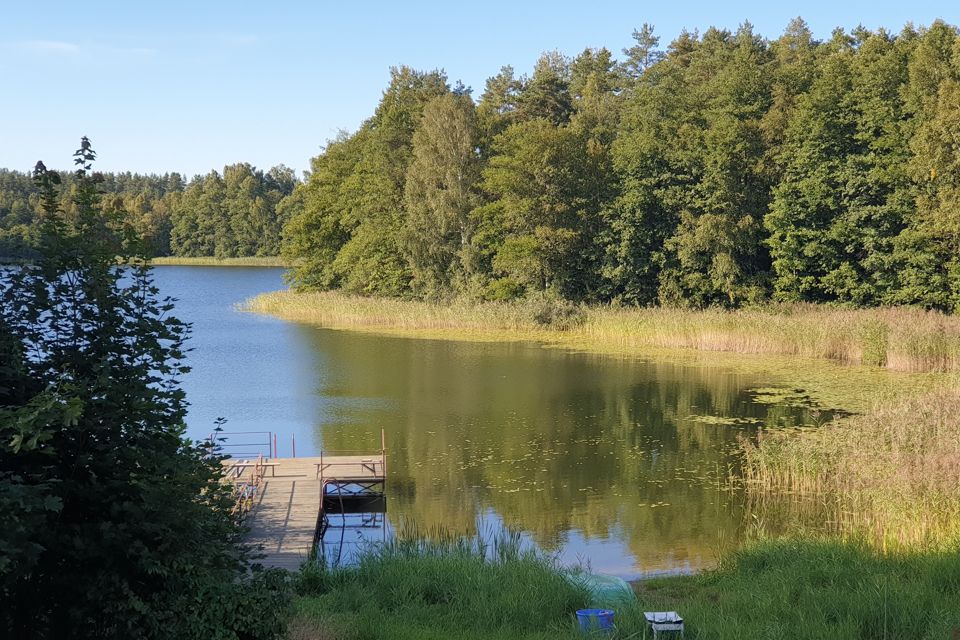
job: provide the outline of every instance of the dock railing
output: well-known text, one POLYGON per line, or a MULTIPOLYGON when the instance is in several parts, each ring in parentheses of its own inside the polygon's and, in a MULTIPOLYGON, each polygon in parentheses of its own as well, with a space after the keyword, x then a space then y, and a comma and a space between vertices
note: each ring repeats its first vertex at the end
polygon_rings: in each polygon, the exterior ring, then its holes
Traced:
POLYGON ((320 450, 320 462, 317 466, 317 478, 331 477, 336 479, 336 474, 327 477, 324 473, 328 468, 339 466, 357 466, 357 461, 330 461, 331 457, 335 459, 344 456, 362 456, 369 459, 363 461, 362 466, 369 464, 368 468, 372 477, 385 479, 387 474, 385 430, 381 429, 381 449, 377 452, 371 453, 369 449, 361 450, 320 450))
POLYGON ((259 455, 255 463, 249 463, 241 459, 227 466, 225 477, 233 482, 233 489, 234 503, 231 509, 231 514, 241 521, 252 508, 256 497, 264 478, 266 467, 264 456, 259 455), (248 479, 244 477, 247 470, 251 471, 248 479))
MULTIPOLYGON (((321 449, 317 466, 317 477, 320 481, 320 506, 314 533, 311 553, 314 558, 318 548, 323 539, 329 523, 326 507, 326 498, 339 499, 340 513, 346 513, 344 506, 344 497, 356 497, 360 493, 354 492, 344 495, 344 486, 355 485, 359 492, 379 491, 382 498, 386 481, 387 471, 385 429, 381 429, 381 447, 379 452, 371 453, 369 449, 361 450, 327 450, 321 449), (324 473, 328 469, 338 467, 351 467, 355 468, 359 465, 365 471, 370 471, 368 476, 365 472, 361 478, 339 476, 336 472, 329 474, 324 473), (336 487, 337 491, 334 496, 327 493, 327 486, 336 487), (343 460, 343 456, 360 456, 362 460, 343 460)), ((384 540, 386 536, 386 529, 384 529, 384 540)), ((341 546, 343 541, 341 535, 341 546)))
POLYGON ((211 434, 208 439, 215 451, 230 458, 246 457, 251 458, 258 456, 262 456, 266 458, 272 458, 276 456, 275 445, 276 441, 271 431, 219 431, 211 434), (231 441, 235 437, 241 441, 237 442, 231 441))

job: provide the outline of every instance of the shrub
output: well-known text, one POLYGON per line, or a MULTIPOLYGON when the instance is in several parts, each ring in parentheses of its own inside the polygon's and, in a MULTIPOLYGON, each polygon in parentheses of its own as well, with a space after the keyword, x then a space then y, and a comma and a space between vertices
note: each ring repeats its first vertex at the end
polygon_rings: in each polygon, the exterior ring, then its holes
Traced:
POLYGON ((46 203, 41 254, 35 263, 0 274, 0 503, 5 521, 0 533, 0 636, 11 638, 190 638, 255 639, 276 637, 282 630, 288 589, 282 574, 249 572, 248 552, 240 543, 242 532, 230 513, 231 498, 219 459, 207 448, 185 440, 185 400, 177 381, 187 369, 184 360, 188 326, 171 316, 173 301, 159 298, 148 268, 116 216, 102 213, 96 175, 89 173, 94 154, 86 137, 75 155, 74 212, 69 218, 57 209, 59 176, 38 163, 35 175, 46 203))

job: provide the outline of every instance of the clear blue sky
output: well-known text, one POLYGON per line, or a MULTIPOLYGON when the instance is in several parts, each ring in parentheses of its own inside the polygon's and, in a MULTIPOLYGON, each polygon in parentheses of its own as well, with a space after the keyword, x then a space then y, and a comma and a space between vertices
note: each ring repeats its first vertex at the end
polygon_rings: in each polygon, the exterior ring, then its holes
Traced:
POLYGON ((392 65, 405 64, 421 69, 444 68, 452 82, 459 78, 479 95, 486 78, 508 63, 520 73, 529 72, 541 51, 556 49, 571 56, 588 47, 606 46, 617 54, 631 43, 631 30, 646 21, 654 24, 664 46, 681 31, 715 26, 733 29, 748 19, 762 36, 777 37, 791 18, 801 14, 819 38, 826 38, 835 26, 899 29, 907 22, 926 26, 939 17, 955 24, 960 22, 960 5, 952 1, 873 2, 860 0, 796 3, 728 1, 640 1, 536 2, 488 0, 482 2, 378 0, 300 1, 120 1, 0 0, 0 76, 3 85, 0 113, 0 167, 28 170, 40 158, 50 166, 66 167, 81 135, 89 135, 102 160, 99 169, 145 172, 179 171, 190 176, 239 160, 265 168, 281 162, 300 171, 338 129, 354 129, 374 110, 392 65))

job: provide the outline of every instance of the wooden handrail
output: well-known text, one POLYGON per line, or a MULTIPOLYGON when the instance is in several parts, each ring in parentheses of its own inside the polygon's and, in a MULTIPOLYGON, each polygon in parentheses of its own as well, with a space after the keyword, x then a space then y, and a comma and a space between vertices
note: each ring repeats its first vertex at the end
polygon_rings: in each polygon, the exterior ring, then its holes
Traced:
MULTIPOLYGON (((250 480, 245 482, 236 482, 234 485, 234 491, 235 501, 231 511, 232 515, 242 520, 252 508, 254 499, 265 474, 266 467, 263 455, 260 454, 252 469, 250 480)), ((236 468, 239 472, 237 476, 239 478, 242 473, 242 469, 236 468)), ((234 467, 228 467, 228 474, 229 470, 234 467)))
MULTIPOLYGON (((370 449, 342 449, 330 450, 321 448, 319 454, 321 467, 323 464, 323 459, 325 455, 369 455, 370 449)), ((384 472, 384 476, 386 476, 386 453, 385 430, 381 428, 381 440, 380 459, 384 472)))
POLYGON ((385 430, 382 427, 381 432, 381 461, 383 470, 383 474, 386 479, 386 475, 387 476, 386 457, 385 430))

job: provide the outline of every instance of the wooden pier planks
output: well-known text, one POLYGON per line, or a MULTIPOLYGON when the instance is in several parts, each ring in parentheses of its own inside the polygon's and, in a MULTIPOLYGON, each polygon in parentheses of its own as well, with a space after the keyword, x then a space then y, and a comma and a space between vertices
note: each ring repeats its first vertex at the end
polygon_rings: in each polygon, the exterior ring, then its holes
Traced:
POLYGON ((350 479, 377 481, 384 481, 384 457, 378 452, 372 455, 307 457, 299 458, 276 458, 269 461, 275 464, 272 475, 268 470, 258 490, 253 507, 245 520, 249 530, 247 542, 262 547, 263 558, 257 561, 268 567, 276 567, 295 571, 309 557, 321 506, 321 488, 325 478, 350 479), (318 473, 318 465, 322 465, 322 473, 318 473))

